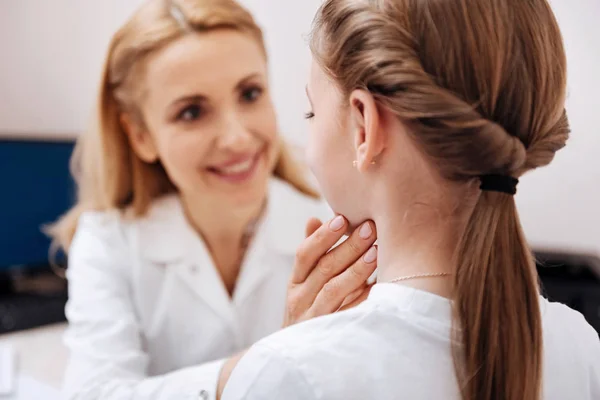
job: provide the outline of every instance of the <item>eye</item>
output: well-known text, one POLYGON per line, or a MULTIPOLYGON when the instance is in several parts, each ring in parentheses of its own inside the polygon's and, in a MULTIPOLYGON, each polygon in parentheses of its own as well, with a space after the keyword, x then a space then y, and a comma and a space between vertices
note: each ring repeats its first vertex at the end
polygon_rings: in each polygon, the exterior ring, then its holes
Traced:
POLYGON ((190 105, 186 107, 178 114, 177 118, 178 120, 187 121, 194 121, 200 118, 203 112, 202 108, 198 105, 190 105))
POLYGON ((309 112, 305 113, 305 119, 311 119, 316 115, 312 112, 309 112))
POLYGON ((244 102, 251 103, 256 101, 260 96, 263 92, 263 90, 259 87, 252 87, 244 90, 243 89, 242 95, 242 99, 244 102))

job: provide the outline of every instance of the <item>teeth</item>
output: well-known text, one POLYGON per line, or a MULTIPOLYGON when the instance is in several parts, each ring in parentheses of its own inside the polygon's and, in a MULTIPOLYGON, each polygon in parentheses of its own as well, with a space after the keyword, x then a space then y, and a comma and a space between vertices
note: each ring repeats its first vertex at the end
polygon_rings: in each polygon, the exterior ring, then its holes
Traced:
POLYGON ((251 168, 253 163, 253 159, 249 159, 249 160, 223 168, 219 169, 219 172, 226 174, 237 174, 241 173, 246 172, 251 168))

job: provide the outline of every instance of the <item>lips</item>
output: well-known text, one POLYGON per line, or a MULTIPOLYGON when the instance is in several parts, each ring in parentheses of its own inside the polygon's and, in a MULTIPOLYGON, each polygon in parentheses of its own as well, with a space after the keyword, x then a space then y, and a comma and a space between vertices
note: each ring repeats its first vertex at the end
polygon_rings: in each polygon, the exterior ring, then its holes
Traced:
POLYGON ((238 157, 218 166, 209 167, 208 170, 213 176, 230 183, 241 183, 250 179, 254 174, 260 161, 263 151, 260 151, 254 154, 238 157))
POLYGON ((246 172, 250 170, 254 163, 255 156, 244 161, 238 162, 234 164, 225 167, 217 168, 213 168, 215 171, 224 175, 232 175, 246 172))

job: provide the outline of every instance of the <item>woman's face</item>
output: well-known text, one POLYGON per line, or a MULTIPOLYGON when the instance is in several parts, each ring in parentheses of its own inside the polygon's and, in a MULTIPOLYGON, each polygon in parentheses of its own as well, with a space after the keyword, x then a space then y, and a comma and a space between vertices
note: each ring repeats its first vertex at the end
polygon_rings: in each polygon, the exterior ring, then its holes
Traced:
POLYGON ((192 200, 211 197, 211 201, 230 206, 243 205, 263 198, 278 154, 278 141, 276 117, 268 89, 267 65, 263 51, 254 38, 232 30, 218 30, 213 32, 186 35, 152 55, 145 65, 141 109, 145 123, 146 147, 150 147, 184 197, 192 200))
POLYGON ((328 78, 319 65, 313 61, 307 88, 307 93, 311 108, 307 116, 309 120, 309 136, 306 151, 307 161, 321 188, 324 195, 334 212, 344 215, 350 221, 351 225, 361 222, 365 218, 364 201, 364 192, 368 186, 363 182, 363 178, 353 166, 353 162, 356 158, 350 119, 345 109, 343 96, 332 81, 328 78))

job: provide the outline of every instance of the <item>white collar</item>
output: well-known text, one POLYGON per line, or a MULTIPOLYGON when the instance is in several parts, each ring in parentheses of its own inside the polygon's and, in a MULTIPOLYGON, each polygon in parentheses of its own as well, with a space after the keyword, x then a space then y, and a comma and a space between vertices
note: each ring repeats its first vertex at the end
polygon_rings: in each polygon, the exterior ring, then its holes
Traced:
MULTIPOLYGON (((284 255, 293 255, 304 238, 305 224, 311 217, 328 218, 331 213, 322 201, 314 199, 300 193, 286 182, 274 178, 270 181, 267 207, 257 230, 262 231, 266 240, 265 245, 272 250, 284 255)), ((171 263, 186 257, 189 253, 191 243, 197 242, 197 234, 190 225, 185 217, 179 195, 170 195, 156 200, 146 216, 137 221, 139 244, 143 257, 154 262, 165 263, 171 263)))
POLYGON ((377 303, 392 307, 402 312, 407 312, 412 314, 431 317, 435 319, 444 318, 448 324, 451 324, 452 316, 452 301, 448 299, 429 292, 413 288, 402 284, 394 283, 377 283, 372 287, 367 300, 368 303, 377 303))

